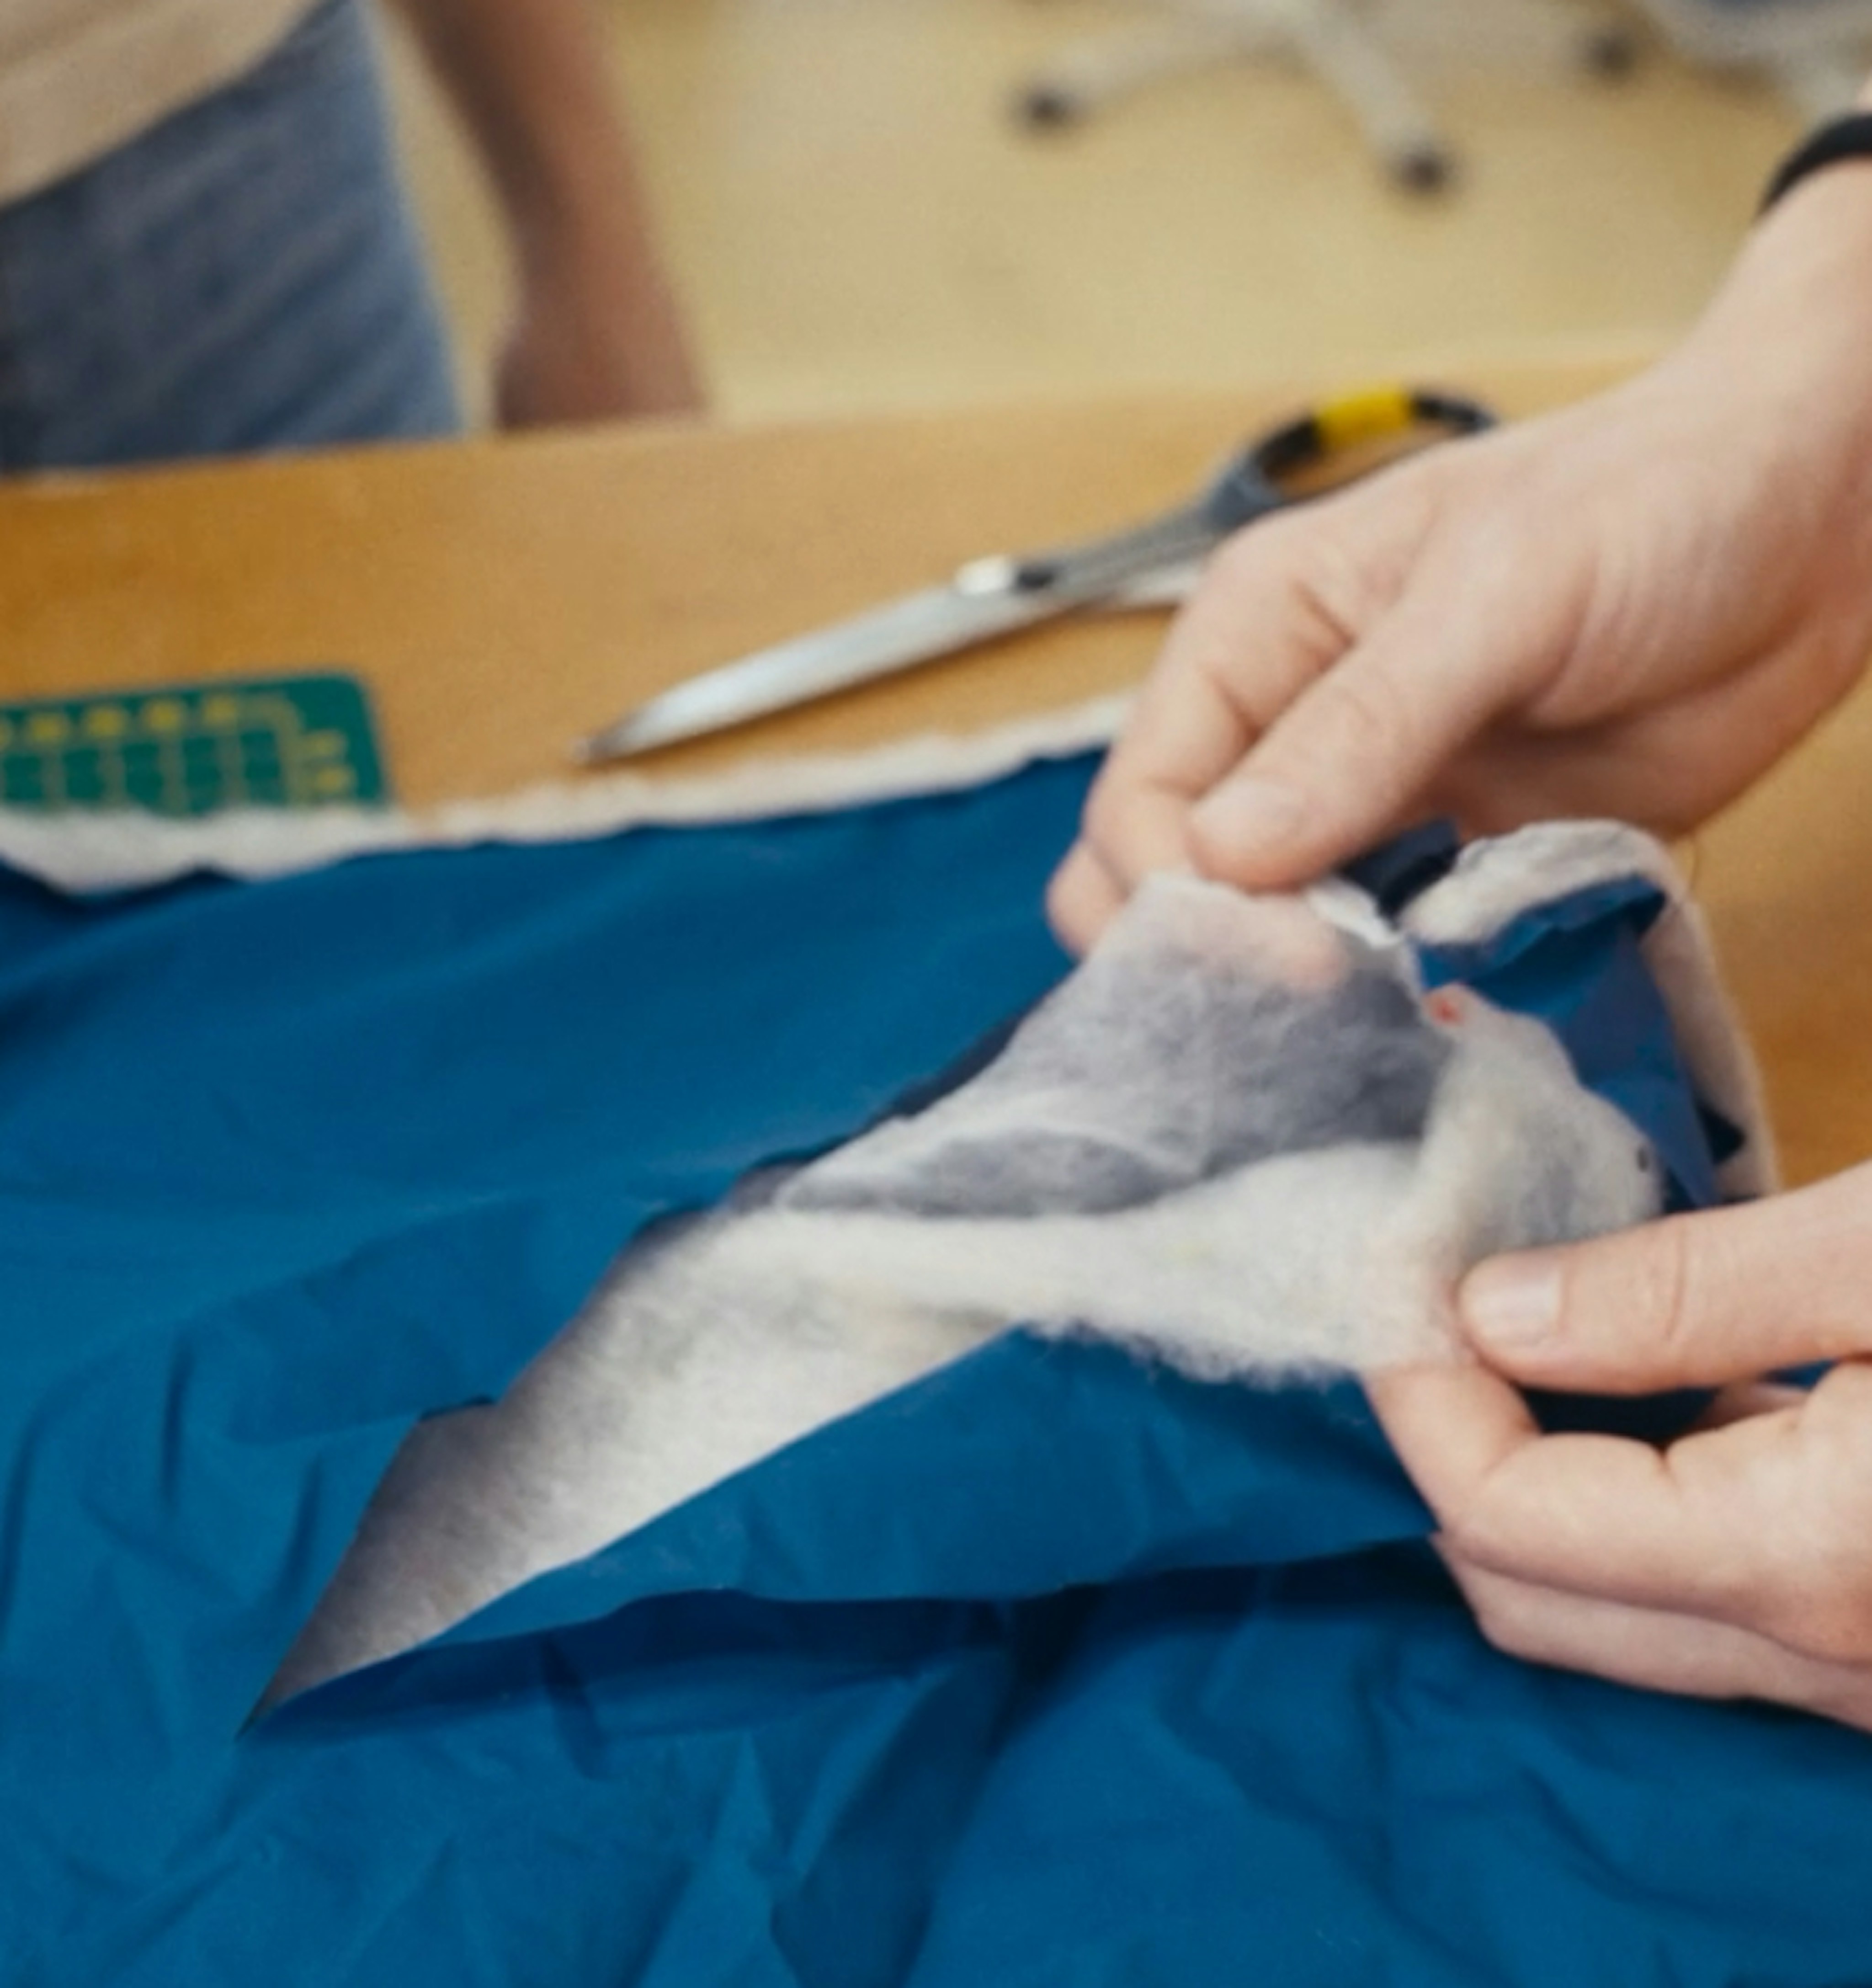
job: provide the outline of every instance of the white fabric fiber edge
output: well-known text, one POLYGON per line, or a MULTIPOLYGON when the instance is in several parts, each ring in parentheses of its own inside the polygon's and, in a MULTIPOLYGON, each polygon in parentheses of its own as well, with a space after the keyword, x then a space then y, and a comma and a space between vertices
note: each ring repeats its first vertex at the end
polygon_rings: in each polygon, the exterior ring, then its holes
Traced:
POLYGON ((1108 745, 1121 725, 1130 699, 1116 695, 966 735, 926 734, 863 752, 756 761, 721 776, 667 779, 627 772, 542 784, 504 796, 415 810, 339 806, 300 813, 252 808, 181 821, 134 811, 45 814, 0 807, 0 860, 63 891, 83 891, 149 886, 202 870, 252 881, 307 871, 357 856, 400 850, 595 839, 639 826, 694 826, 816 812, 984 785, 1036 761, 1069 757, 1108 745))
MULTIPOLYGON (((693 826, 816 812, 980 786, 1039 760, 1069 757, 1108 745, 1120 729, 1132 700, 1111 696, 968 735, 926 734, 866 751, 755 762, 721 776, 670 780, 628 773, 542 784, 508 796, 417 810, 336 807, 302 813, 248 809, 182 822, 136 811, 54 815, 0 807, 0 860, 58 889, 76 892, 149 886, 204 870, 251 881, 302 872, 356 856, 400 850, 595 839, 640 826, 693 826)), ((1762 1080, 1723 987, 1706 925, 1667 850, 1648 834, 1619 823, 1558 822, 1469 846, 1451 874, 1407 908, 1402 929, 1430 943, 1464 944, 1483 939, 1525 907, 1624 876, 1642 875, 1664 892, 1669 907, 1645 937, 1643 950, 1668 1003, 1690 1072, 1703 1097, 1747 1134, 1747 1145, 1718 1175, 1725 1193, 1740 1198, 1772 1192, 1779 1179, 1762 1080)), ((1319 908, 1337 923, 1353 922, 1348 891, 1326 884, 1319 908)))

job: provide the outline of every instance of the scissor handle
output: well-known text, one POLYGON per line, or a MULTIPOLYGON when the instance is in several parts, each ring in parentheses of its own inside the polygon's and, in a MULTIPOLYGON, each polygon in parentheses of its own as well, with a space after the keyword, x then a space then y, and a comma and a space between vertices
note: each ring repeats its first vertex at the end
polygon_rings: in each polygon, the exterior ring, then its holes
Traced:
POLYGON ((1495 425, 1495 417, 1484 404, 1465 397, 1437 390, 1386 386, 1336 397, 1265 434, 1228 464, 1210 488, 1204 506, 1209 520, 1220 532, 1229 532, 1303 499, 1282 485, 1297 473, 1325 465, 1367 442, 1426 430, 1432 437, 1469 435, 1495 425))

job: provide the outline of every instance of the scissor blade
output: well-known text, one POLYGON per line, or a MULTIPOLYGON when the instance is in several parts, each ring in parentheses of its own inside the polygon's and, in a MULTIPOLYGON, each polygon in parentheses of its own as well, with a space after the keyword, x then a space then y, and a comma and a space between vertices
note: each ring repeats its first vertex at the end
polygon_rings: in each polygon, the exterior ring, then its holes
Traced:
POLYGON ((975 593, 946 584, 772 647, 701 674, 647 702, 617 722, 579 742, 576 756, 587 764, 619 759, 737 725, 884 676, 1057 614, 1060 603, 1046 592, 975 593))

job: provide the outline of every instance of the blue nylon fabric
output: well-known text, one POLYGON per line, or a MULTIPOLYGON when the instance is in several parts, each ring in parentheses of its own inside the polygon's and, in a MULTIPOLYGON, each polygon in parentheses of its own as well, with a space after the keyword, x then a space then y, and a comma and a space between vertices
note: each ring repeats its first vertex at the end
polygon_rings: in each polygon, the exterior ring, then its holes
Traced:
POLYGON ((1678 1208, 1708 1205, 1718 1198, 1707 1126, 1688 1084, 1662 999, 1644 962, 1640 941, 1665 906, 1662 894, 1644 878, 1630 878, 1601 884, 1516 917, 1485 945, 1422 948, 1420 953, 1428 984, 1460 980, 1481 989, 1503 1007, 1539 1017, 1566 1043, 1581 1080, 1647 1130, 1662 1157, 1678 1208))
MULTIPOLYGON (((534 1582, 431 1648, 323 1689, 243 1732, 246 1712, 330 1574, 376 1478, 414 1416, 495 1391, 566 1320, 621 1241, 666 1210, 709 1200, 754 1163, 838 1138, 1049 986, 1064 966, 1039 919, 1039 887, 1073 830, 1088 767, 1042 766, 981 791, 816 818, 549 848, 395 856, 258 887, 204 881, 82 904, 0 877, 0 1975, 19 1984, 758 1983, 1555 1982, 1816 1984, 1872 1980, 1872 1743, 1766 1709, 1681 1704, 1517 1665, 1484 1645, 1421 1541, 1428 1520, 1351 1388, 1208 1388, 1102 1349, 1011 1337, 743 1474, 582 1565, 534 1582)), ((1553 1005, 1583 1064, 1610 1041, 1651 1071, 1630 1107, 1668 1148, 1693 1115, 1637 1108, 1668 1096, 1668 1036, 1576 990, 1553 1005)), ((1604 946, 1508 948, 1501 971, 1620 975, 1636 901, 1584 920, 1604 946)))

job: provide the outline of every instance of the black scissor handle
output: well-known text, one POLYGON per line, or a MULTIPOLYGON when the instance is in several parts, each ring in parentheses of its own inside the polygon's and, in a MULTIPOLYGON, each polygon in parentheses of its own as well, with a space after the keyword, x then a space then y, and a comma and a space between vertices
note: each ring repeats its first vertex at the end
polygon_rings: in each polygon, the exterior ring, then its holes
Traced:
POLYGON ((1295 474, 1325 465, 1367 442, 1424 431, 1427 440, 1472 434, 1495 425, 1495 417, 1485 405, 1466 397, 1437 390, 1384 386, 1335 397, 1264 435, 1227 465, 1210 488, 1205 500, 1205 513, 1218 531, 1229 532, 1303 499, 1283 486, 1295 474))

